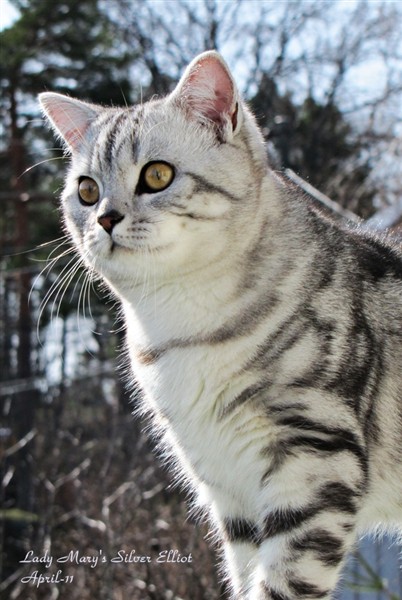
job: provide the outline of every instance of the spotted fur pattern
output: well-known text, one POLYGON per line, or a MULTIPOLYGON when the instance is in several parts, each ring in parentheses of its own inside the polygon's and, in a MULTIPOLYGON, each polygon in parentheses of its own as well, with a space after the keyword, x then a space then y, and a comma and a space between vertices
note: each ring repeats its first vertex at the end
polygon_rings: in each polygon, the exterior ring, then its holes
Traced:
POLYGON ((211 51, 194 59, 171 96, 128 109, 98 107, 48 92, 40 97, 45 113, 73 155, 62 201, 66 226, 84 262, 104 279, 122 304, 127 330, 127 347, 135 380, 143 389, 143 410, 151 414, 174 471, 196 494, 196 503, 206 508, 223 544, 224 559, 234 598, 248 600, 328 599, 336 585, 342 565, 356 538, 369 528, 396 529, 402 520, 402 260, 400 251, 385 237, 377 238, 357 228, 339 225, 324 217, 296 190, 267 168, 265 148, 253 118, 241 101, 231 75, 220 56, 211 51), (141 184, 143 169, 154 161, 162 161, 174 169, 174 179, 164 190, 155 192, 141 184), (92 205, 82 204, 77 191, 81 177, 90 177, 99 186, 99 199, 92 205))

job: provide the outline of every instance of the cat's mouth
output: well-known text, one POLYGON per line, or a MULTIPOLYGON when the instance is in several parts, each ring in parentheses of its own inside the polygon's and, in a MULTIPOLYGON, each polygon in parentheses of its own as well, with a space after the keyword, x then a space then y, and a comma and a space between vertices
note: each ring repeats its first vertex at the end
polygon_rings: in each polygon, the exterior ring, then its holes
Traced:
POLYGON ((148 242, 141 241, 137 241, 131 245, 124 245, 112 239, 110 249, 110 254, 116 254, 121 252, 129 254, 134 254, 138 252, 143 252, 155 253, 163 252, 167 250, 174 245, 172 241, 168 243, 159 245, 152 245, 148 242))
POLYGON ((134 250, 120 244, 119 243, 112 240, 110 248, 110 253, 112 254, 116 252, 116 251, 131 252, 134 250))

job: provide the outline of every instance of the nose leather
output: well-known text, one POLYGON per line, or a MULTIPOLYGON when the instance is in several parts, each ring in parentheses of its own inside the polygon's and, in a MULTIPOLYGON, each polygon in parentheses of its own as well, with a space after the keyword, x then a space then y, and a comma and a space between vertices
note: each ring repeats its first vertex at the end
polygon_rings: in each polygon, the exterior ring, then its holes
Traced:
POLYGON ((113 209, 103 214, 98 217, 98 222, 104 229, 107 233, 111 234, 112 231, 115 225, 121 221, 125 217, 118 212, 118 211, 113 209))

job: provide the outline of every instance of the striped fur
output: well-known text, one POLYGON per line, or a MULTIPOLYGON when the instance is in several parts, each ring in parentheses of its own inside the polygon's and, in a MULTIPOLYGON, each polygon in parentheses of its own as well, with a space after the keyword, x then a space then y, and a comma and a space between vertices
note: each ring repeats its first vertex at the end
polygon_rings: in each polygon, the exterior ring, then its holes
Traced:
POLYGON ((201 55, 190 66, 170 97, 127 109, 106 109, 47 93, 41 99, 46 114, 73 154, 62 200, 66 226, 85 263, 100 274, 121 302, 127 326, 127 346, 135 379, 143 387, 143 411, 152 414, 155 430, 161 435, 175 474, 196 493, 198 505, 206 507, 222 543, 234 597, 245 600, 284 600, 329 598, 337 583, 341 567, 358 534, 373 528, 396 529, 402 520, 402 256, 389 239, 335 223, 320 214, 307 200, 268 169, 262 138, 247 108, 241 103, 234 82, 222 59, 214 52, 201 55), (137 186, 145 167, 154 160, 174 167, 173 183, 156 193, 137 186), (91 177, 99 185, 99 201, 86 207, 78 198, 77 185, 81 177, 91 177), (110 232, 101 225, 110 215, 118 215, 110 232))

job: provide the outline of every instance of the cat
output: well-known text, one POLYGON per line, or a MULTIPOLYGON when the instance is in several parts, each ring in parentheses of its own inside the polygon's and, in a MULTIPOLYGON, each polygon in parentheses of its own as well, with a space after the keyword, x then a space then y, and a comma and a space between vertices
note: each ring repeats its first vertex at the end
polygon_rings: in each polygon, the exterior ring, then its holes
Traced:
POLYGON ((234 598, 248 600, 330 599, 347 555, 359 534, 371 529, 398 530, 402 522, 402 253, 388 238, 367 233, 361 227, 340 224, 321 214, 298 190, 269 168, 263 138, 222 57, 213 50, 195 57, 171 95, 129 108, 105 108, 46 91, 39 98, 45 115, 72 155, 62 200, 65 225, 78 252, 88 267, 100 275, 121 302, 133 379, 143 390, 142 410, 152 415, 155 432, 161 436, 174 473, 195 493, 197 506, 205 507, 222 542, 225 566, 234 598))

